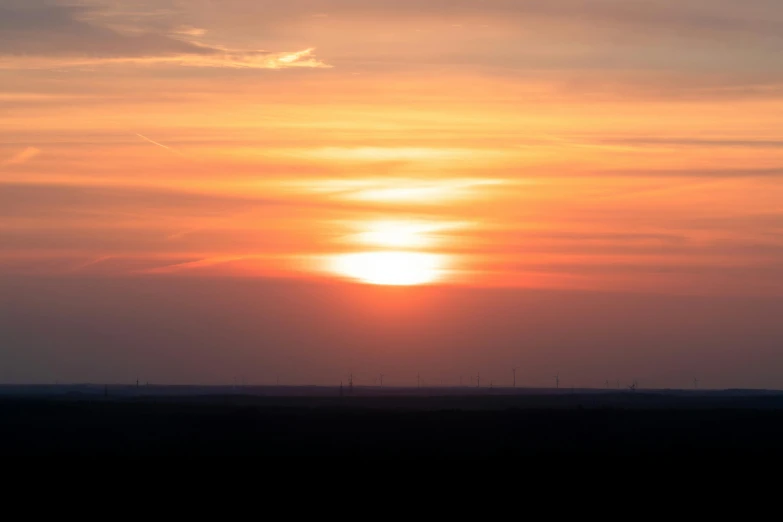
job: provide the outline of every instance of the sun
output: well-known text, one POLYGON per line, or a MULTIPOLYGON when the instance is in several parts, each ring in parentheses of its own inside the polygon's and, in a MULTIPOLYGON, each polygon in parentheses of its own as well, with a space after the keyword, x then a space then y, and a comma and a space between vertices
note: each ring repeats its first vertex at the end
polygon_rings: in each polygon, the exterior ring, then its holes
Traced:
POLYGON ((366 253, 347 254, 336 257, 333 262, 333 270, 337 273, 346 277, 369 284, 380 285, 407 286, 421 285, 435 282, 441 278, 443 271, 443 262, 440 256, 433 254, 402 252, 370 252, 366 253))

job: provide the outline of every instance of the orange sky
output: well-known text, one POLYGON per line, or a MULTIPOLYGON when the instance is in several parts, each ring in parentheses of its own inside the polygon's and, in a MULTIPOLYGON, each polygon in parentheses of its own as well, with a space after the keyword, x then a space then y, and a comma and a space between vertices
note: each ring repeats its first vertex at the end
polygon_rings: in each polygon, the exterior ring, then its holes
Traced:
POLYGON ((783 156, 783 71, 779 57, 783 40, 772 28, 783 21, 783 10, 773 2, 698 1, 594 2, 590 10, 581 2, 458 1, 442 4, 408 1, 299 0, 284 3, 251 1, 37 2, 2 0, 0 62, 0 185, 3 213, 0 223, 0 266, 9 272, 130 274, 135 273, 246 275, 327 278, 343 275, 331 269, 334 254, 393 250, 438 256, 439 283, 455 284, 704 293, 783 293, 783 156))

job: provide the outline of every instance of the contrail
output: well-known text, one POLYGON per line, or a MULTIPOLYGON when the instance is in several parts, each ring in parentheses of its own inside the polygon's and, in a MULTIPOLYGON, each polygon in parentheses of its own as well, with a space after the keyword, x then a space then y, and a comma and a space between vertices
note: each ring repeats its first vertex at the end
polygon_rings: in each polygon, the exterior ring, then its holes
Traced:
POLYGON ((139 133, 135 133, 136 135, 137 136, 150 143, 170 151, 174 153, 184 157, 185 156, 181 152, 170 147, 155 141, 139 133))

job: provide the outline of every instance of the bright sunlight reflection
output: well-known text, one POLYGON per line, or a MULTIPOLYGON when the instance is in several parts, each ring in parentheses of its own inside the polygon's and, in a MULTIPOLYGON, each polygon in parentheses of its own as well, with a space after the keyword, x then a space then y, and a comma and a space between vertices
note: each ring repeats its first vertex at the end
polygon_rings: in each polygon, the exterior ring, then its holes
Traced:
POLYGON ((442 275, 444 266, 442 256, 433 254, 402 252, 370 252, 366 253, 347 254, 336 257, 333 261, 333 270, 339 274, 368 284, 406 286, 426 284, 439 280, 442 275))

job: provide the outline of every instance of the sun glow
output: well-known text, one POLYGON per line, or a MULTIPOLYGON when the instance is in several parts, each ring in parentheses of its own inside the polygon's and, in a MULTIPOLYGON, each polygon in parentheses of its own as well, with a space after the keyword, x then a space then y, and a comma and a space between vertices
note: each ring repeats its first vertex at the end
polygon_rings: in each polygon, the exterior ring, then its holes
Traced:
POLYGON ((355 226, 363 231, 347 237, 348 241, 369 246, 404 249, 416 249, 434 246, 442 242, 443 238, 440 233, 468 226, 468 223, 440 222, 396 221, 375 221, 367 223, 361 223, 355 226))
POLYGON ((442 277, 445 264, 441 255, 405 252, 369 252, 367 253, 346 254, 337 257, 333 260, 332 269, 337 273, 346 277, 369 284, 403 286, 420 285, 435 282, 442 277))
POLYGON ((468 178, 440 179, 426 181, 404 178, 379 178, 375 179, 346 179, 317 181, 295 181, 293 188, 305 186, 308 190, 318 193, 330 194, 337 198, 365 202, 400 204, 398 203, 428 205, 464 199, 475 199, 485 195, 488 189, 509 184, 509 180, 501 179, 468 178))

